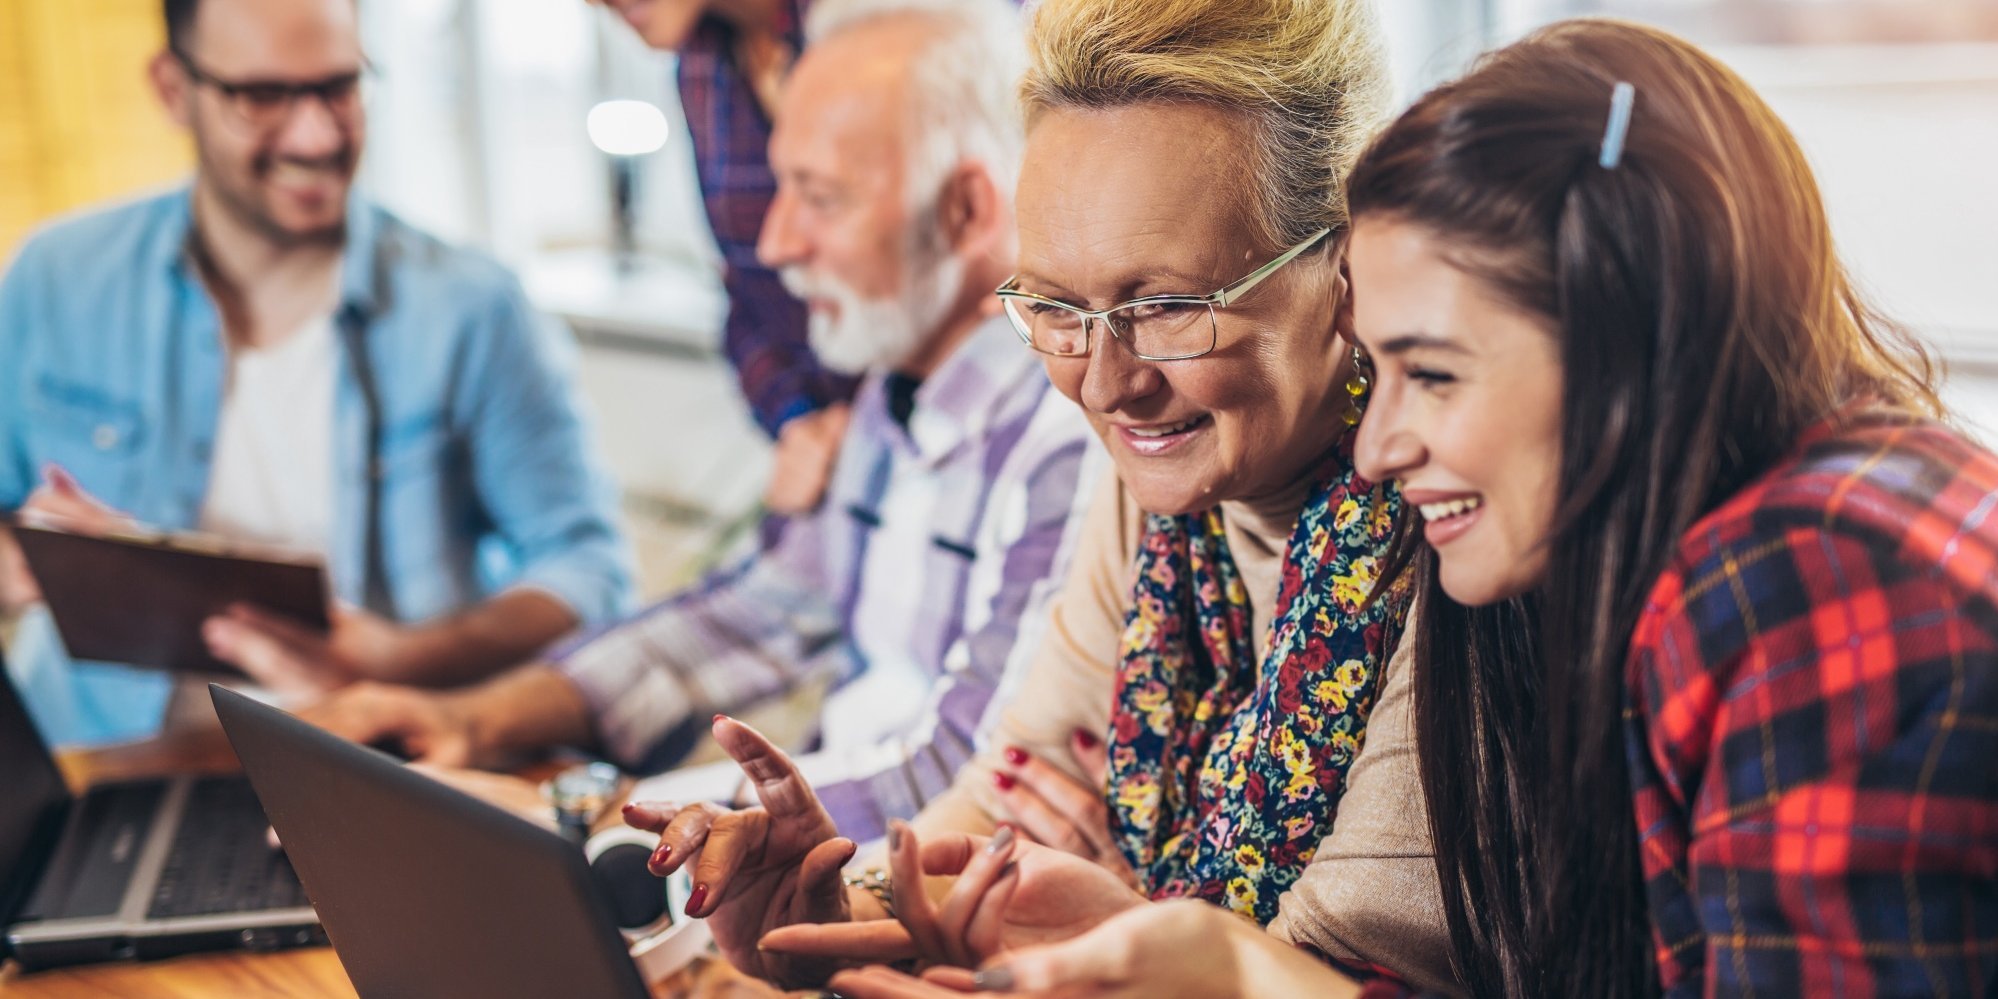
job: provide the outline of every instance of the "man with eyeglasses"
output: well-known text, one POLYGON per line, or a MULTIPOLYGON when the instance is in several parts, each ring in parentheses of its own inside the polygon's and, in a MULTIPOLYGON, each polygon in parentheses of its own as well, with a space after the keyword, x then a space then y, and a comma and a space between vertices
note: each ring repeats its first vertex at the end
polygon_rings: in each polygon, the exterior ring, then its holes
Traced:
MULTIPOLYGON (((822 509, 788 527, 777 544, 544 663, 527 666, 469 690, 431 693, 369 683, 340 692, 307 716, 358 742, 396 740, 429 763, 496 766, 512 754, 559 744, 591 748, 641 774, 679 765, 716 712, 740 712, 817 682, 830 682, 815 749, 800 760, 846 834, 862 841, 883 834, 890 819, 912 815, 970 759, 993 700, 1044 633, 1045 604, 1066 560, 1068 526, 1104 462, 1080 413, 1058 395, 989 296, 1015 263, 1011 192, 1023 135, 1012 90, 1022 59, 1017 13, 1006 1, 819 0, 808 23, 810 41, 780 102, 770 152, 779 184, 757 252, 810 307, 813 343, 829 366, 864 376, 822 509)), ((740 770, 729 763, 668 773, 634 794, 651 800, 736 801, 745 791, 740 770)), ((485 778, 465 786, 525 811, 547 811, 531 788, 485 778)))
MULTIPOLYGON (((88 531, 130 520, 278 545, 323 557, 339 602, 328 634, 243 606, 206 623, 209 649, 280 693, 320 692, 363 677, 435 685, 469 682, 534 654, 565 632, 619 613, 629 601, 628 552, 615 524, 615 495, 579 420, 567 343, 532 312, 514 278, 493 261, 431 239, 351 192, 367 125, 359 90, 365 68, 352 0, 164 0, 168 45, 149 67, 160 100, 192 137, 198 165, 190 186, 55 225, 28 242, 0 282, 0 510, 26 509, 88 531)), ((57 742, 94 742, 143 736, 159 726, 173 686, 165 675, 66 660, 44 612, 25 615, 11 660, 44 733, 57 742)), ((35 604, 38 593, 7 538, 0 536, 0 601, 17 609, 35 604)))

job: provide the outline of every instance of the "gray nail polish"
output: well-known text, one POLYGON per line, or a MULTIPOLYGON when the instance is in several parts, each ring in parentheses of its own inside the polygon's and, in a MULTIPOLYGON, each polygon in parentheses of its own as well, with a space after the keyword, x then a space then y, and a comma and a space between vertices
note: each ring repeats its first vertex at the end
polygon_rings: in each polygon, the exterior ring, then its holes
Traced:
POLYGON ((890 825, 889 834, 889 843, 891 850, 899 850, 902 842, 903 827, 898 823, 890 825))
POLYGON ((996 855, 1007 849, 1013 842, 1015 838, 1015 833, 1012 826, 1002 826, 998 832, 989 842, 986 848, 988 854, 996 855))
POLYGON ((974 986, 977 990, 989 992, 1011 990, 1014 985, 1014 975, 1005 965, 978 971, 974 976, 974 986))

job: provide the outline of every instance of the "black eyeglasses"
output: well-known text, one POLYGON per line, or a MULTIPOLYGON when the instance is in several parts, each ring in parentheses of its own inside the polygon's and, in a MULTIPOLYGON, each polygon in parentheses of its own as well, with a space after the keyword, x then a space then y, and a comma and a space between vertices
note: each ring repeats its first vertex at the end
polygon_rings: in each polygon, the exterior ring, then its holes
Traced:
POLYGON ((176 49, 172 53, 194 83, 215 89, 240 124, 252 131, 263 132, 277 128, 290 118, 298 100, 308 96, 318 99, 333 117, 343 123, 352 123, 357 119, 361 103, 361 85, 371 69, 364 61, 360 70, 311 81, 247 80, 230 80, 219 77, 201 67, 187 54, 176 49))

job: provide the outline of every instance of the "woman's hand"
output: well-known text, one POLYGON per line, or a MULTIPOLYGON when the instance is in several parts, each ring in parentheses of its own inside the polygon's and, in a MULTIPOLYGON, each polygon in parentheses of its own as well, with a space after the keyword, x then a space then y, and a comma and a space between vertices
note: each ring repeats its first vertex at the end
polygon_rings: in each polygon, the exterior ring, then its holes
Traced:
POLYGON ((1110 836, 1106 793, 1107 749, 1099 736, 1079 728, 1070 736, 1070 750, 1086 779, 1079 783, 1068 772, 1019 747, 1005 748, 1000 766, 994 773, 994 783, 1020 830, 1035 842, 1092 860, 1135 889, 1138 884, 1137 877, 1110 836))
POLYGON ((745 771, 762 807, 733 811, 705 803, 675 810, 633 803, 623 810, 627 824, 662 835, 649 867, 660 877, 692 863, 694 884, 685 915, 706 919, 720 950, 739 969, 790 988, 821 984, 838 964, 828 958, 758 950, 757 941, 772 930, 794 924, 846 923, 852 918, 840 869, 855 854, 855 843, 837 836, 834 823, 791 761, 757 731, 735 720, 717 715, 712 731, 717 741, 745 771))
POLYGON ((914 832, 898 822, 891 831, 891 860, 895 893, 896 920, 810 926, 796 925, 773 931, 760 941, 764 951, 870 961, 890 961, 915 958, 930 964, 969 966, 1005 950, 1074 937, 1127 909, 1144 905, 1146 900, 1101 867, 1082 858, 1020 840, 1009 826, 990 839, 954 833, 920 845, 914 832), (921 888, 924 874, 956 878, 942 903, 933 902, 921 888))
POLYGON ((934 969, 922 981, 877 966, 835 975, 830 986, 851 999, 962 999, 967 990, 1016 996, 1097 997, 1101 999, 1160 999, 1165 996, 1210 999, 1275 999, 1306 995, 1336 999, 1360 995, 1360 986, 1306 953, 1272 938, 1248 921, 1205 903, 1183 900, 1145 905, 1124 913, 1069 941, 1009 953, 974 975, 959 969, 934 969))
MULTIPOLYGON (((828 986, 844 999, 964 999, 969 992, 989 999, 1029 999, 1029 994, 985 988, 973 973, 956 968, 938 968, 925 971, 919 979, 878 964, 858 969, 843 971, 834 976, 828 986)), ((1090 993, 1061 993, 1062 997, 1091 994, 1090 993)))

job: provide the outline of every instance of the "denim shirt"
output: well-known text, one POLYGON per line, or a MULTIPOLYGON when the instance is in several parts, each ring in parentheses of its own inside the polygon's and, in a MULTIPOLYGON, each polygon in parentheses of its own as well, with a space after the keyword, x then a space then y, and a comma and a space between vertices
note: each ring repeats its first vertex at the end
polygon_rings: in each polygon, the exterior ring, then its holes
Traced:
MULTIPOLYGON (((507 587, 530 586, 560 599, 586 623, 606 620, 627 609, 631 580, 628 549, 615 524, 616 489, 593 456, 572 377, 573 345, 531 310, 516 280, 495 261, 430 238, 357 197, 350 205, 335 326, 343 344, 333 414, 336 495, 327 571, 336 598, 409 623, 465 608, 507 587), (356 356, 365 356, 370 378, 359 377, 356 356)), ((203 507, 226 377, 226 346, 218 313, 189 255, 192 196, 182 189, 59 224, 31 239, 0 282, 0 509, 17 509, 35 488, 45 463, 60 464, 97 498, 149 525, 192 529, 203 507)), ((141 737, 156 729, 171 684, 163 674, 64 661, 44 611, 24 619, 12 667, 46 736, 59 743, 141 737)))

